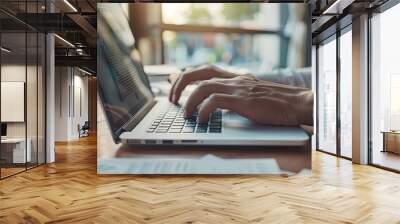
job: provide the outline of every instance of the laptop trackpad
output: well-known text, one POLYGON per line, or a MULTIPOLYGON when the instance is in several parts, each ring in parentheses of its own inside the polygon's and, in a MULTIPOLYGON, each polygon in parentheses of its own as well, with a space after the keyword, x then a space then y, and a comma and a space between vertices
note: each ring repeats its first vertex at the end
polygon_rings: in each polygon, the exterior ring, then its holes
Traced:
POLYGON ((260 127, 262 125, 257 124, 254 122, 234 112, 228 111, 224 111, 223 116, 224 126, 227 127, 237 128, 244 129, 248 129, 246 128, 252 129, 256 127, 260 127))

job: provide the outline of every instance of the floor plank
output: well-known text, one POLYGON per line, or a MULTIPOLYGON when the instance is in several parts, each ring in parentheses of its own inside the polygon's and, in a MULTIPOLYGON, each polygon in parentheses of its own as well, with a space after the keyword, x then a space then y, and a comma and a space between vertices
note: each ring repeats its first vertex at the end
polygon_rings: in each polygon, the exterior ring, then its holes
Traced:
POLYGON ((40 167, 0 181, 0 223, 173 223, 400 223, 400 175, 368 166, 354 165, 349 161, 318 152, 313 152, 313 173, 310 177, 294 176, 290 177, 264 176, 165 176, 96 175, 96 141, 95 137, 91 137, 66 144, 58 143, 56 149, 56 163, 40 167))

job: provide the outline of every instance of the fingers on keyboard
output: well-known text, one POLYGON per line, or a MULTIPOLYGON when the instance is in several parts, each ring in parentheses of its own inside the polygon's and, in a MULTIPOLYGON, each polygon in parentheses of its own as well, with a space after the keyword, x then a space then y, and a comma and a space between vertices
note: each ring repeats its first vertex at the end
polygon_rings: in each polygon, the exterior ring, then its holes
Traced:
POLYGON ((208 133, 221 133, 222 129, 222 111, 218 110, 214 112, 210 115, 209 122, 205 123, 197 123, 197 110, 193 113, 192 117, 184 119, 184 113, 183 108, 175 105, 173 105, 164 113, 156 117, 156 118, 152 123, 150 127, 146 131, 149 133, 208 133))

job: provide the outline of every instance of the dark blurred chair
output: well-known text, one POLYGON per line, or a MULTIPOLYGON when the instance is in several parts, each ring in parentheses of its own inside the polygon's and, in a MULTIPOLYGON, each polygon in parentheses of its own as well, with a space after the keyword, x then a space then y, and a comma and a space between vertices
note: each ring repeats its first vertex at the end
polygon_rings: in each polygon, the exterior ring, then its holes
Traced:
POLYGON ((90 136, 89 135, 90 124, 89 121, 85 121, 85 122, 80 128, 80 125, 78 125, 79 134, 79 138, 84 137, 90 136))

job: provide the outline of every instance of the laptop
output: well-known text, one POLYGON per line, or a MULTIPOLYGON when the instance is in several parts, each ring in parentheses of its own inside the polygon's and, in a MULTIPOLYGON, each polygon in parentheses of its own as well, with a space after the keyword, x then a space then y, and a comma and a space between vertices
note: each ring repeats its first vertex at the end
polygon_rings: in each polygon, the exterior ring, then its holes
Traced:
POLYGON ((131 49, 124 40, 127 38, 131 40, 133 36, 120 38, 121 34, 114 29, 126 30, 130 29, 130 24, 122 18, 115 19, 118 13, 112 15, 112 10, 103 10, 100 7, 98 16, 97 63, 98 92, 106 119, 115 143, 121 143, 147 145, 211 145, 280 146, 303 146, 309 143, 309 135, 299 127, 283 127, 259 125, 233 112, 222 110, 217 110, 210 115, 207 123, 200 124, 196 122, 196 112, 191 118, 185 119, 183 115, 183 110, 181 106, 170 103, 167 97, 156 97, 153 93, 147 76, 140 61, 132 57, 130 53, 131 49), (118 24, 109 25, 118 21, 118 24))

